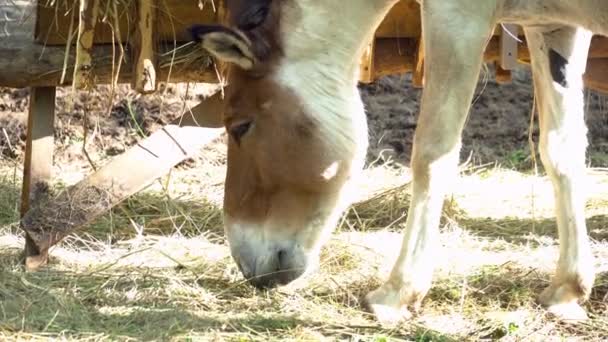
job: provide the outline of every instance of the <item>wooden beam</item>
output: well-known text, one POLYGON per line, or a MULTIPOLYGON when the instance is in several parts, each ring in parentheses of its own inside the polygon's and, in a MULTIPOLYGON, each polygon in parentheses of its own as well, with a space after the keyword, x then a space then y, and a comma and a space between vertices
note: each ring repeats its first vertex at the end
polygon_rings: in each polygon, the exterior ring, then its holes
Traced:
POLYGON ((423 88, 424 84, 424 49, 425 49, 424 45, 424 41, 421 35, 418 40, 418 44, 416 52, 415 63, 412 78, 412 85, 417 88, 423 88))
POLYGON ((221 92, 218 92, 210 97, 203 100, 201 103, 194 107, 185 111, 180 118, 175 119, 171 124, 183 127, 194 127, 217 128, 223 128, 224 126, 223 118, 224 104, 224 100, 221 92))
MULTIPOLYGON (((224 130, 197 126, 202 123, 216 126, 220 125, 223 108, 223 100, 220 94, 216 94, 184 114, 183 120, 179 119, 148 137, 85 179, 57 194, 35 203, 21 220, 22 227, 27 232, 36 248, 41 254, 48 255, 49 248, 73 232, 80 229, 125 199, 139 191, 156 179, 163 175, 180 162, 196 153, 206 144, 219 137, 224 130), (138 170, 131 173, 127 170, 138 170)), ((30 267, 35 268, 38 264, 31 264, 30 267)))
POLYGON ((512 75, 511 70, 506 70, 501 67, 500 63, 494 62, 495 68, 495 79, 497 83, 502 84, 506 84, 511 83, 512 79, 512 75))
MULTIPOLYGON (((220 22, 221 9, 225 0, 163 0, 157 2, 156 35, 159 41, 168 43, 172 45, 174 41, 179 42, 187 42, 191 39, 188 28, 196 24, 216 24, 220 22)), ((37 7, 32 9, 30 13, 37 12, 37 23, 35 32, 33 32, 36 42, 45 44, 49 46, 64 46, 67 41, 70 23, 72 16, 70 10, 78 0, 44 0, 40 1, 30 1, 37 7)), ((128 43, 132 38, 132 29, 136 22, 135 18, 137 10, 135 5, 136 1, 101 0, 100 8, 104 9, 116 5, 119 16, 117 22, 119 27, 120 35, 116 37, 116 31, 107 23, 115 24, 114 19, 109 17, 106 23, 100 22, 97 26, 94 40, 95 44, 110 44, 118 38, 121 43, 128 43)), ((77 16, 71 26, 78 25, 77 16)))
POLYGON ((585 83, 586 87, 603 93, 608 95, 608 58, 601 58, 599 59, 592 59, 588 61, 587 66, 586 72, 584 76, 585 83))
MULTIPOLYGON (((28 119, 23 181, 22 188, 20 211, 22 218, 30 208, 45 200, 49 193, 52 172, 54 141, 54 126, 56 89, 52 87, 44 88, 31 88, 28 119)), ((48 251, 39 249, 30 235, 26 233, 25 258, 26 269, 35 269, 45 264, 48 259, 48 251)))
MULTIPOLYGON (((31 39, 20 39, 16 36, 0 39, 0 86, 20 88, 29 86, 40 87, 68 85, 72 84, 72 73, 73 69, 69 67, 63 84, 60 83, 64 63, 65 47, 44 46, 33 43, 31 39)), ((171 46, 161 47, 157 77, 158 82, 200 82, 213 83, 217 82, 217 75, 211 66, 213 61, 208 57, 202 55, 198 59, 176 64, 171 67, 170 63, 173 56, 166 53, 174 48, 171 46)), ((113 70, 112 57, 113 47, 105 45, 93 46, 92 53, 92 58, 95 62, 95 84, 111 84, 113 80, 112 75, 113 70)), ((132 79, 132 71, 135 63, 127 54, 118 79, 118 83, 130 83, 132 79)), ((179 60, 191 53, 195 47, 177 50, 174 60, 179 60)), ((72 53, 68 60, 67 66, 73 66, 74 57, 72 53)))
POLYGON ((495 62, 495 78, 497 82, 503 84, 510 83, 512 80, 512 75, 511 71, 518 67, 518 46, 519 42, 518 40, 519 26, 512 24, 503 24, 501 27, 499 41, 499 57, 497 62, 495 62))
POLYGON ((78 33, 76 45, 76 56, 74 68, 73 84, 75 88, 80 90, 94 88, 93 60, 91 54, 95 30, 97 22, 99 7, 99 0, 80 0, 79 13, 79 18, 78 33))
MULTIPOLYGON (((419 60, 416 56, 417 47, 415 39, 403 38, 376 38, 375 52, 374 55, 375 59, 374 66, 375 69, 374 80, 387 75, 405 73, 414 71, 419 60)), ((589 53, 589 58, 587 70, 585 77, 586 84, 589 88, 608 93, 608 39, 600 38, 596 37, 589 53)), ((499 68, 500 52, 500 41, 498 37, 494 37, 490 41, 487 46, 484 56, 485 63, 495 63, 499 68)), ((530 57, 525 40, 524 42, 517 44, 517 59, 519 63, 530 63, 530 57)), ((507 82, 510 78, 510 74, 502 75, 502 70, 497 68, 497 81, 507 82)))
POLYGON ((360 64, 360 82, 365 83, 372 83, 375 79, 375 68, 374 64, 375 60, 375 45, 376 39, 372 39, 372 40, 367 46, 362 56, 360 64))
POLYGON ((136 66, 133 73, 133 80, 132 85, 135 90, 143 94, 149 94, 155 92, 157 86, 156 71, 157 63, 154 51, 156 50, 155 41, 156 41, 155 30, 157 3, 152 0, 136 0, 137 11, 136 22, 136 31, 132 39, 131 44, 132 49, 136 66))
POLYGON ((589 50, 589 54, 590 58, 608 58, 608 37, 596 36, 595 35, 592 39, 591 45, 589 50))
POLYGON ((518 46, 519 42, 517 38, 519 31, 519 26, 512 24, 504 24, 501 31, 499 49, 500 57, 499 61, 500 63, 499 65, 501 69, 506 71, 515 69, 518 65, 518 46))
POLYGON ((375 59, 374 63, 375 73, 375 79, 388 75, 409 72, 413 70, 415 63, 415 53, 417 46, 416 41, 413 39, 400 38, 402 39, 382 38, 376 38, 376 51, 374 55, 375 59))

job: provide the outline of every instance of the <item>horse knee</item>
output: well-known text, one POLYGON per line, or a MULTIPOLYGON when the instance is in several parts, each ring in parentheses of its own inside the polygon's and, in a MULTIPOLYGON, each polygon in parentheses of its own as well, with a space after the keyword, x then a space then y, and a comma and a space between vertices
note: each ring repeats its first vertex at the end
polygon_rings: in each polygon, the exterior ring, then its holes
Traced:
POLYGON ((578 128, 570 127, 564 132, 556 131, 548 132, 541 142, 539 147, 541 159, 545 168, 547 173, 552 177, 565 177, 574 176, 584 170, 585 164, 585 153, 587 146, 587 130, 583 122, 578 128))
POLYGON ((449 185, 452 181, 457 172, 457 167, 459 158, 460 146, 460 141, 452 144, 447 144, 443 142, 439 142, 431 136, 427 139, 419 139, 414 147, 411 165, 415 181, 420 184, 425 184, 429 186, 435 184, 438 186, 449 185))

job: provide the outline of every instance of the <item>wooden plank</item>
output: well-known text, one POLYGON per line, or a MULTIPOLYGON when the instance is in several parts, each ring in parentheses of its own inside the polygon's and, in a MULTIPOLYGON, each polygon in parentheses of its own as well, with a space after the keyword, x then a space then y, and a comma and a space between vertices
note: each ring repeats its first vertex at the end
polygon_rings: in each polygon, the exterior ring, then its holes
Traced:
POLYGON ((184 117, 154 133, 85 179, 61 192, 36 203, 24 216, 21 221, 22 227, 31 238, 34 244, 41 253, 48 255, 48 249, 71 233, 81 228, 125 199, 139 191, 156 179, 163 175, 180 162, 196 153, 206 144, 219 137, 224 131, 223 129, 200 127, 199 124, 208 124, 213 127, 221 126, 221 114, 223 110, 223 100, 220 93, 205 100, 190 111, 185 113, 184 117), (125 172, 128 170, 137 170, 137 172, 125 172))
POLYGON ((415 39, 399 38, 400 39, 384 38, 378 38, 376 41, 376 46, 374 66, 375 71, 374 78, 377 79, 383 76, 413 71, 415 61, 415 53, 417 45, 415 39))
POLYGON ((592 39, 590 48, 589 53, 590 58, 608 58, 608 37, 596 36, 595 35, 592 39))
MULTIPOLYGON (((217 9, 223 1, 215 0, 213 5, 211 1, 187 0, 164 0, 158 2, 157 35, 159 40, 167 42, 189 42, 191 38, 188 32, 188 28, 195 24, 208 24, 217 23, 217 9)), ((66 44, 72 15, 70 11, 74 9, 75 0, 57 0, 53 2, 45 1, 38 1, 37 14, 37 23, 35 33, 35 38, 37 42, 49 45, 61 45, 66 44)), ((127 42, 132 29, 136 24, 135 17, 136 9, 133 0, 117 2, 120 30, 120 42, 127 42)), ((114 21, 110 19, 104 23, 96 26, 94 44, 108 44, 113 42, 113 33, 111 25, 114 21)), ((100 8, 104 9, 100 16, 104 17, 113 15, 111 10, 112 6, 107 6, 109 0, 101 0, 100 8)), ((78 22, 71 24, 77 27, 78 22)))
POLYGON ((75 88, 80 90, 91 89, 94 85, 93 62, 91 55, 93 44, 94 33, 97 22, 99 7, 99 0, 80 0, 79 10, 78 33, 76 45, 76 57, 74 69, 73 84, 75 88))
POLYGON ((376 37, 381 38, 416 38, 421 36, 421 24, 420 7, 416 0, 401 0, 392 8, 378 28, 376 32, 376 37))
MULTIPOLYGON (((54 125, 56 88, 51 87, 31 88, 24 167, 24 171, 20 210, 21 216, 25 215, 29 208, 44 200, 48 195, 50 187, 49 183, 52 176, 53 153, 54 147, 54 125)), ((26 234, 25 257, 26 269, 34 269, 46 263, 48 259, 47 251, 40 250, 28 234, 26 234)))
POLYGON ((194 107, 185 111, 181 117, 175 120, 170 124, 182 127, 194 127, 217 128, 224 128, 223 117, 224 101, 221 92, 219 92, 208 98, 204 99, 201 103, 194 107))
POLYGON ((511 83, 512 79, 512 74, 511 70, 506 70, 502 68, 500 64, 495 62, 494 64, 495 66, 495 79, 497 83, 502 84, 506 84, 511 83))
POLYGON ((584 76, 585 83, 586 87, 603 93, 608 94, 608 58, 601 58, 599 59, 592 59, 588 61, 587 66, 586 72, 584 76))
MULTIPOLYGON (((375 79, 392 74, 397 74, 411 72, 415 69, 416 61, 415 57, 416 45, 416 40, 403 38, 398 39, 386 38, 376 39, 375 64, 375 79)), ((601 92, 608 93, 608 56, 599 58, 596 56, 604 56, 602 49, 598 48, 590 51, 590 56, 585 77, 585 83, 587 87, 601 92)), ((494 37, 489 43, 484 54, 484 60, 488 63, 497 63, 500 58, 500 42, 498 37, 494 37)), ((530 56, 525 41, 517 45, 518 51, 518 62, 528 64, 530 61, 530 56)), ((497 69, 497 81, 507 82, 508 80, 501 74, 501 70, 497 69)))
POLYGON ((500 56, 499 65, 501 69, 505 71, 510 70, 517 68, 518 62, 518 46, 519 42, 517 38, 519 31, 519 26, 512 24, 505 24, 501 27, 500 44, 500 56))
POLYGON ((152 0, 135 0, 137 9, 136 26, 136 31, 134 35, 134 39, 130 42, 136 65, 133 74, 133 80, 132 85, 135 90, 144 94, 149 94, 155 92, 157 87, 156 70, 157 63, 155 53, 156 32, 155 27, 157 14, 156 7, 157 2, 152 0))
POLYGON ((370 83, 374 81, 375 69, 374 65, 375 57, 375 45, 376 39, 372 38, 372 40, 366 47, 361 59, 360 66, 359 80, 363 83, 370 83))
POLYGON ((423 38, 419 36, 415 60, 415 63, 412 78, 412 85, 417 88, 423 88, 424 84, 424 51, 425 47, 423 38))
MULTIPOLYGON (((36 43, 22 34, 17 33, 8 37, 0 39, 0 86, 14 87, 71 85, 74 57, 73 50, 68 59, 68 67, 65 80, 61 84, 61 77, 64 64, 65 46, 44 46, 36 43)), ((162 46, 158 54, 159 64, 157 72, 157 78, 159 82, 217 82, 217 75, 211 66, 212 59, 201 54, 198 59, 176 64, 171 67, 170 63, 173 57, 169 52, 174 46, 162 46)), ((114 69, 112 59, 113 47, 106 45, 97 45, 93 47, 92 57, 95 62, 95 84, 109 84, 113 82, 112 73, 114 69)), ((132 58, 127 53, 117 82, 122 83, 130 83, 132 79, 132 72, 134 65, 132 58)), ((175 59, 182 59, 194 50, 200 49, 197 45, 176 50, 175 59)))

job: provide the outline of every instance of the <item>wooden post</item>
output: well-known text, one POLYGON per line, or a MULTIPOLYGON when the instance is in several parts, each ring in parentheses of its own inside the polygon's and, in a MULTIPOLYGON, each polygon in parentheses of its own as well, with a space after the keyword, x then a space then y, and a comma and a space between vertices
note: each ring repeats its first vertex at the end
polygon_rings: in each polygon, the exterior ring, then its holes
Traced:
POLYGON ((80 0, 78 36, 76 47, 76 57, 73 80, 74 87, 77 89, 89 89, 93 87, 95 82, 94 78, 93 69, 92 50, 95 30, 99 9, 99 4, 100 0, 80 0))
MULTIPOLYGON (((22 188, 20 213, 22 218, 32 205, 44 199, 48 194, 52 171, 54 143, 54 131, 55 97, 56 91, 55 87, 43 87, 39 88, 31 88, 27 130, 23 183, 22 188)), ((28 270, 35 269, 45 264, 48 259, 48 251, 40 251, 27 232, 25 238, 25 265, 28 270)))
POLYGON ((412 79, 412 85, 417 88, 423 88, 424 84, 424 40, 422 36, 419 37, 416 56, 412 79))
POLYGON ((138 0, 136 3, 137 10, 136 27, 136 31, 131 44, 132 49, 135 56, 134 60, 136 63, 133 74, 133 80, 132 85, 135 90, 143 94, 148 94, 156 91, 157 83, 156 69, 157 63, 155 55, 155 25, 157 14, 156 2, 152 0, 138 0))
POLYGON ((365 49, 360 62, 360 72, 359 81, 363 83, 372 83, 375 79, 375 67, 374 63, 375 59, 375 42, 376 40, 374 36, 365 49))
POLYGON ((518 62, 518 42, 516 37, 518 36, 518 26, 513 24, 503 24, 500 37, 499 50, 499 61, 495 65, 496 72, 495 73, 495 78, 498 83, 510 83, 512 79, 511 70, 516 69, 518 62))
POLYGON ((597 59, 589 59, 587 65, 586 72, 584 76, 585 85, 590 88, 604 93, 604 94, 608 94, 608 58, 599 58, 597 59))

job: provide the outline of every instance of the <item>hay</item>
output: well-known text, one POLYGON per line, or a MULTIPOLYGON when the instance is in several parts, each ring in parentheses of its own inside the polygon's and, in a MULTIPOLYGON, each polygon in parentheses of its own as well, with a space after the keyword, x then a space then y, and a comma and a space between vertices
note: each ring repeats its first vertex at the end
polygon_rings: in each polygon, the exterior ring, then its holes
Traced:
MULTIPOLYGON (((112 59, 112 87, 117 85, 123 62, 126 59, 124 45, 131 45, 133 61, 133 85, 137 91, 147 94, 156 90, 156 67, 173 69, 181 64, 201 63, 207 69, 210 65, 210 57, 201 49, 183 49, 191 46, 191 42, 179 43, 175 30, 173 20, 178 20, 167 3, 163 1, 156 2, 154 8, 150 7, 151 3, 146 2, 141 6, 134 0, 111 1, 107 0, 63 0, 43 3, 39 3, 38 13, 39 15, 36 35, 46 43, 50 41, 57 44, 57 38, 53 37, 61 34, 61 26, 58 22, 64 20, 70 21, 65 40, 66 57, 61 79, 62 83, 68 70, 68 58, 73 43, 76 47, 76 57, 74 61, 72 82, 75 89, 93 89, 96 77, 94 67, 100 60, 93 60, 92 53, 94 38, 105 42, 108 38, 103 35, 110 36, 112 47, 112 56, 105 56, 112 59), (173 31, 172 41, 163 41, 162 45, 173 45, 171 50, 157 55, 155 50, 162 44, 153 28, 144 24, 148 16, 152 16, 152 22, 156 23, 157 11, 165 16, 160 18, 160 22, 169 20, 173 31), (129 32, 131 27, 138 27, 133 35, 129 32), (54 12, 54 18, 44 18, 54 12), (100 34, 97 25, 102 26, 100 34), (178 55, 178 51, 187 53, 178 55), (104 29, 110 32, 105 34, 104 29)), ((170 70, 166 82, 170 80, 171 72, 170 70)))
MULTIPOLYGON (((390 165, 368 169, 365 178, 375 182, 363 184, 364 192, 338 232, 323 251, 320 272, 310 277, 304 287, 290 287, 268 292, 255 290, 245 283, 230 256, 221 228, 221 182, 225 169, 222 163, 206 160, 199 170, 184 168, 175 170, 167 181, 159 182, 95 222, 89 231, 71 236, 51 251, 51 267, 41 273, 22 273, 19 259, 23 241, 13 225, 17 218, 15 208, 1 205, 0 242, 0 339, 9 340, 53 338, 71 340, 304 340, 343 339, 371 341, 395 340, 446 341, 490 339, 536 340, 560 338, 598 339, 608 333, 605 298, 608 289, 606 273, 600 274, 587 308, 593 316, 588 323, 577 325, 560 324, 547 317, 535 302, 537 294, 547 285, 557 256, 556 235, 549 231, 551 219, 547 219, 547 228, 530 235, 530 216, 517 207, 517 202, 525 201, 526 191, 478 201, 485 188, 501 189, 504 183, 529 189, 530 178, 540 182, 545 180, 511 171, 491 168, 463 175, 453 197, 455 213, 445 211, 440 243, 443 247, 433 287, 423 305, 423 313, 412 321, 391 330, 381 328, 361 308, 361 297, 383 282, 399 249, 403 221, 390 226, 407 208, 397 200, 407 201, 407 171, 390 165), (502 204, 502 215, 475 216, 476 208, 492 206, 502 204), (373 214, 373 206, 389 217, 373 214), (536 239, 536 244, 529 243, 528 237, 536 239)), ((608 186, 594 187, 589 204, 595 217, 606 214, 605 206, 597 207, 608 192, 608 186)), ((606 243, 598 240, 593 245, 600 271, 608 271, 606 243)), ((20 183, 13 178, 14 168, 6 165, 0 173, 0 186, 13 190, 20 183)), ((551 207, 544 187, 537 187, 537 209, 551 207)), ((592 219, 588 223, 592 232, 605 232, 605 221, 592 219)), ((4 202, 13 201, 19 192, 11 190, 0 193, 4 202)), ((608 184, 606 173, 592 174, 598 184, 608 184)))

